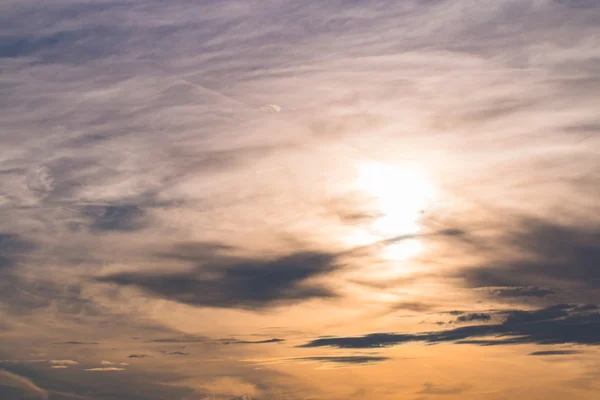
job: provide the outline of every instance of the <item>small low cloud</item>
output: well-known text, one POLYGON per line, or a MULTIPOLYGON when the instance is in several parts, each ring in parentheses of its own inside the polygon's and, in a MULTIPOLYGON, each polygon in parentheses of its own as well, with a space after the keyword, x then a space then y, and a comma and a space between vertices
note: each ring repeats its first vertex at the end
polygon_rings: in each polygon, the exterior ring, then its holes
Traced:
POLYGON ((450 311, 443 312, 440 314, 447 314, 455 316, 461 315, 466 313, 464 311, 456 310, 452 310, 450 311))
POLYGON ((90 206, 85 208, 84 213, 91 220, 90 229, 95 232, 118 231, 127 232, 137 230, 143 228, 143 218, 145 214, 141 208, 134 205, 110 205, 108 206, 90 206))
POLYGON ((101 364, 104 365, 112 365, 115 364, 109 361, 103 361, 105 360, 101 361, 101 364))
POLYGON ((389 360, 389 357, 379 356, 313 356, 311 357, 299 357, 292 359, 298 361, 315 362, 326 363, 343 364, 350 365, 366 365, 373 364, 389 360))
POLYGON ((276 338, 269 339, 265 340, 253 341, 240 340, 233 338, 229 339, 221 339, 217 341, 220 344, 228 345, 233 344, 257 344, 278 343, 286 341, 284 339, 276 338))
POLYGON ((536 286, 522 287, 514 286, 516 287, 507 287, 491 288, 489 291, 490 294, 500 297, 507 298, 532 297, 545 297, 556 293, 556 291, 551 289, 544 289, 536 286))
POLYGON ((50 367, 53 369, 66 369, 69 367, 65 365, 55 365, 50 367))
POLYGON ((152 358, 152 356, 145 354, 131 354, 127 357, 130 358, 152 358))
POLYGON ((73 360, 50 360, 50 363, 56 365, 78 365, 79 363, 73 360))
POLYGON ((199 343, 206 342, 208 338, 201 336, 197 336, 189 335, 187 336, 168 338, 153 339, 148 341, 149 342, 160 343, 199 343))
POLYGON ((472 314, 467 314, 459 316, 456 320, 457 323, 462 323, 480 321, 490 321, 491 319, 491 315, 487 313, 470 313, 472 314))
POLYGON ((449 385, 444 385, 429 383, 424 383, 422 389, 418 392, 419 394, 436 395, 450 395, 459 394, 465 392, 469 387, 466 385, 455 385, 457 386, 449 385))
POLYGON ((403 310, 415 312, 425 312, 430 311, 433 307, 432 305, 424 303, 416 302, 401 302, 394 305, 394 309, 399 310, 403 310))
POLYGON ((124 368, 112 367, 101 367, 97 368, 93 368, 85 369, 85 371, 97 372, 112 371, 122 371, 126 370, 124 368))
POLYGON ((549 350, 545 351, 536 351, 528 354, 531 356, 545 356, 564 355, 569 355, 580 354, 583 352, 576 350, 549 350))
POLYGON ((72 341, 68 341, 64 342, 56 342, 52 344, 61 345, 96 345, 100 343, 96 342, 90 342, 72 341))

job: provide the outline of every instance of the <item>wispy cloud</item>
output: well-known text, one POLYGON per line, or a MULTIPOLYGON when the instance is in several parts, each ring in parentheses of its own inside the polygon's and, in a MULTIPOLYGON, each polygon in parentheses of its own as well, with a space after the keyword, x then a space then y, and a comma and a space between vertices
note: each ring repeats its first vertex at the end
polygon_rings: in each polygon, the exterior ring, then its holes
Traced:
POLYGON ((448 395, 461 394, 469 389, 469 385, 464 385, 450 386, 438 384, 430 383, 423 384, 423 389, 419 392, 420 394, 435 395, 448 395))
MULTIPOLYGON (((383 373, 371 373, 372 391, 360 380, 376 369, 405 367, 389 353, 310 355, 306 347, 381 348, 405 343, 495 345, 527 344, 532 356, 568 355, 571 350, 536 348, 538 344, 598 344, 599 262, 599 155, 598 2, 593 0, 499 0, 484 5, 474 0, 401 1, 246 1, 28 0, 4 0, 0 6, 0 121, 0 356, 7 360, 26 360, 33 345, 50 362, 2 362, 10 372, 0 374, 12 397, 53 398, 40 388, 60 388, 55 397, 91 399, 113 397, 147 400, 166 398, 372 398, 479 395, 476 385, 518 396, 522 392, 570 396, 570 388, 561 383, 584 368, 595 379, 594 365, 566 356, 576 367, 548 383, 472 379, 473 391, 458 383, 440 381, 411 363, 411 387, 394 387, 383 373), (354 188, 356 166, 373 161, 422 169, 439 196, 416 216, 419 231, 362 247, 363 239, 380 235, 372 224, 383 216, 368 192, 354 188), (342 366, 373 365, 339 386, 332 376, 306 379, 279 371, 276 364, 257 371, 236 361, 269 353, 273 358, 342 366), (409 238, 423 246, 420 254, 409 259, 389 260, 382 250, 409 238), (445 319, 441 331, 422 327, 423 314, 445 319), (261 340, 239 339, 266 326, 279 326, 261 340), (137 366, 123 374, 90 374, 85 371, 121 371, 129 359, 137 366)), ((431 357, 431 371, 440 371, 445 349, 431 357)), ((412 188, 395 181, 388 185, 405 196, 412 188)), ((577 395, 595 390, 591 377, 577 395)), ((500 357, 484 361, 491 371, 500 357)), ((521 361, 536 369, 534 356, 521 361)), ((400 209, 406 196, 393 203, 400 209)))

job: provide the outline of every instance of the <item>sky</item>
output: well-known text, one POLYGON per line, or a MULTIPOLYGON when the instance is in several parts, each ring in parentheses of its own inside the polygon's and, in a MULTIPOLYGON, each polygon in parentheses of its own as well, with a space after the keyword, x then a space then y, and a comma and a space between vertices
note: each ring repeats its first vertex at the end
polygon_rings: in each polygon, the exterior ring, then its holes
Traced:
POLYGON ((600 8, 598 0, 329 0, 0 0, 0 398, 4 400, 442 400, 597 399, 600 393, 600 8))

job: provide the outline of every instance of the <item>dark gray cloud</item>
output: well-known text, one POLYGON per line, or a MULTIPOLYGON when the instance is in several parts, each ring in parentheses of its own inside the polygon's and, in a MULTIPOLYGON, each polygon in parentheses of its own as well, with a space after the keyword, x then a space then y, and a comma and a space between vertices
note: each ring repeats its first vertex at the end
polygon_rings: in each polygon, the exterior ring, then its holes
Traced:
POLYGON ((545 351, 536 351, 528 354, 531 356, 544 356, 563 355, 569 355, 580 354, 583 352, 576 350, 549 350, 545 351))
POLYGON ((483 321, 490 321, 491 319, 491 314, 487 313, 470 313, 472 314, 467 314, 459 316, 456 320, 456 322, 462 323, 466 322, 483 321))
POLYGON ((544 297, 558 293, 555 291, 557 290, 538 288, 540 287, 533 286, 529 287, 508 287, 494 288, 489 290, 489 293, 499 297, 508 298, 531 297, 544 297))
POLYGON ((0 58, 32 57, 36 62, 47 63, 73 63, 91 61, 104 58, 114 53, 118 49, 119 39, 123 39, 124 33, 101 27, 91 27, 67 31, 60 31, 44 35, 24 35, 0 37, 0 58))
POLYGON ((145 354, 131 354, 127 357, 130 358, 152 358, 153 356, 145 354))
POLYGON ((161 343, 165 344, 182 343, 199 343, 218 344, 222 345, 241 344, 258 344, 277 343, 284 342, 284 339, 277 338, 273 338, 262 340, 243 340, 235 338, 211 339, 207 337, 189 335, 180 337, 164 338, 148 340, 149 343, 161 343))
POLYGON ((230 339, 221 339, 217 341, 217 343, 222 344, 228 345, 231 344, 257 344, 276 343, 280 343, 285 341, 284 339, 276 338, 254 341, 243 340, 239 340, 234 338, 230 339))
POLYGON ((91 219, 90 229, 97 232, 108 231, 134 231, 140 229, 144 226, 143 221, 145 214, 144 210, 137 206, 133 205, 110 205, 106 206, 89 206, 84 208, 84 215, 91 219))
POLYGON ((25 255, 36 247, 32 242, 23 239, 19 234, 5 233, 0 233, 0 271, 5 268, 14 266, 19 257, 25 255))
POLYGON ((113 283, 122 286, 134 286, 154 295, 175 301, 196 306, 258 310, 283 304, 289 304, 316 298, 328 298, 336 296, 331 290, 309 280, 336 271, 340 266, 335 255, 315 252, 302 252, 270 260, 250 259, 238 259, 223 257, 219 260, 209 260, 209 265, 202 265, 204 259, 195 259, 199 266, 192 271, 152 273, 123 272, 95 278, 99 282, 113 283))
POLYGON ((551 344, 573 343, 595 345, 600 344, 600 313, 597 305, 557 305, 546 308, 530 311, 516 310, 497 313, 506 319, 500 324, 476 325, 441 331, 412 334, 384 333, 376 333, 363 336, 351 337, 335 337, 315 339, 299 347, 375 348, 393 346, 411 342, 424 342, 429 343, 452 342, 483 345, 500 345, 524 343, 551 344), (478 339, 492 336, 496 339, 478 339))
POLYGON ((464 311, 456 310, 452 310, 450 311, 444 312, 441 314, 447 314, 455 316, 461 315, 465 313, 464 311))
POLYGON ((165 338, 155 339, 150 340, 147 342, 162 343, 203 343, 208 341, 209 339, 205 337, 193 336, 184 336, 182 337, 165 338))
POLYGON ((271 338, 273 339, 269 339, 254 341, 243 340, 233 339, 220 339, 218 342, 222 344, 256 344, 275 343, 279 343, 285 341, 284 339, 276 338, 271 338))
POLYGON ((389 360, 389 357, 379 356, 312 356, 310 357, 300 357, 294 358, 294 360, 307 361, 313 361, 326 363, 349 364, 370 364, 377 363, 389 360))
POLYGON ((52 344, 67 345, 96 345, 100 343, 96 342, 91 342, 73 341, 68 341, 64 342, 56 342, 52 344))
MULTIPOLYGON (((577 285, 582 288, 595 289, 600 287, 600 229, 561 225, 549 221, 529 220, 523 222, 508 240, 508 246, 512 251, 513 257, 484 266, 469 269, 464 272, 464 277, 470 287, 533 287, 528 291, 523 289, 522 294, 536 295, 549 294, 534 288, 551 282, 553 286, 560 288, 570 285, 577 285)), ((499 295, 512 293, 499 291, 499 295)))

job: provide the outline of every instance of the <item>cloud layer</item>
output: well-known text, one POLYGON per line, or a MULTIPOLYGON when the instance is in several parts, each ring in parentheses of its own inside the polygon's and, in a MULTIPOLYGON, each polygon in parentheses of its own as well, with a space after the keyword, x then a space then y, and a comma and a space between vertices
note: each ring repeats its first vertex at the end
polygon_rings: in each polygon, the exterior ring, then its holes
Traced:
POLYGON ((502 400, 528 398, 590 400, 596 397, 600 367, 595 357, 600 335, 600 227, 599 116, 600 3, 593 0, 445 0, 369 1, 206 0, 201 2, 144 0, 4 0, 0 6, 0 362, 0 399, 103 399, 107 398, 205 400, 333 399, 462 398, 502 400), (403 180, 404 173, 375 177, 377 190, 359 186, 361 167, 383 165, 378 171, 414 171, 425 181, 403 180), (412 204, 422 186, 433 188, 423 204, 412 204), (546 378, 523 380, 535 373, 546 378))

